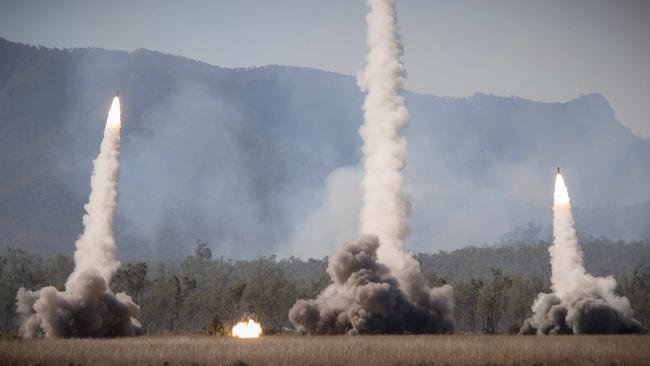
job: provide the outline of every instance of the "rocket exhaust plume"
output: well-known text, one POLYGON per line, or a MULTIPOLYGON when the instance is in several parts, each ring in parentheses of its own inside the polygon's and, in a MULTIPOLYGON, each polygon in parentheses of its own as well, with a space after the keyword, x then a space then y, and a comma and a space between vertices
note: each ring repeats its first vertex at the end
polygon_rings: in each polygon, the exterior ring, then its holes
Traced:
POLYGON ((138 321, 139 307, 125 293, 112 294, 109 289, 110 279, 117 270, 120 264, 116 257, 116 246, 113 233, 113 224, 117 203, 117 190, 119 167, 121 116, 119 97, 115 96, 113 100, 108 116, 99 154, 94 162, 89 200, 85 207, 86 213, 83 217, 84 231, 76 242, 76 250, 74 256, 75 268, 66 281, 65 291, 61 292, 50 285, 34 292, 21 288, 17 296, 17 310, 22 319, 20 334, 26 338, 43 336, 48 337, 111 337, 141 334, 141 328, 138 321))
POLYGON ((582 252, 576 233, 568 191, 563 178, 558 169, 555 184, 553 212, 553 243, 549 248, 552 269, 551 282, 552 293, 540 293, 532 306, 533 316, 526 320, 519 334, 611 334, 636 333, 641 330, 640 324, 634 317, 628 298, 615 295, 616 281, 612 276, 602 278, 593 276, 585 271, 582 252))
POLYGON ((360 239, 345 243, 330 261, 327 271, 334 283, 327 288, 314 300, 298 300, 288 314, 297 330, 310 334, 413 333, 453 333, 453 289, 449 286, 430 289, 420 271, 419 262, 403 251, 403 243, 409 232, 406 222, 411 204, 403 192, 404 180, 402 172, 406 164, 406 141, 400 132, 408 123, 408 113, 400 93, 406 70, 400 60, 402 48, 397 32, 395 0, 371 0, 367 3, 369 10, 367 17, 369 51, 367 57, 367 67, 359 77, 359 85, 367 93, 364 104, 364 124, 359 131, 364 141, 363 150, 364 177, 362 182, 363 200, 360 221, 360 239))

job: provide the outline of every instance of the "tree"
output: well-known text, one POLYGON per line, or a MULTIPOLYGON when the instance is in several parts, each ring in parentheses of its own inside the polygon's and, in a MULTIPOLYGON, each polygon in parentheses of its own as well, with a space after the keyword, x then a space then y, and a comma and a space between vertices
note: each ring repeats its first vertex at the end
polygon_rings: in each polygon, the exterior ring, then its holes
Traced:
POLYGON ((457 323, 459 329, 471 330, 475 330, 477 325, 477 313, 476 313, 479 297, 481 294, 481 290, 484 285, 482 281, 474 279, 466 282, 462 281, 454 286, 455 304, 455 316, 457 323))
POLYGON ((194 289, 196 289, 196 280, 193 279, 186 276, 180 276, 173 275, 169 281, 171 293, 171 300, 174 317, 170 319, 170 324, 169 331, 177 329, 181 326, 180 316, 185 300, 194 289))
POLYGON ((504 314, 502 319, 504 324, 508 326, 509 333, 517 333, 521 327, 524 321, 532 315, 532 311, 531 306, 538 293, 544 291, 544 285, 541 278, 534 276, 526 278, 516 274, 510 276, 512 282, 512 286, 506 290, 504 309, 504 314))
POLYGON ((267 331, 283 326, 288 325, 288 320, 287 315, 290 308, 296 300, 295 293, 295 286, 287 280, 283 270, 273 265, 276 263, 268 259, 260 259, 256 261, 254 269, 249 278, 242 294, 241 306, 242 310, 255 314, 267 331))
POLYGON ((208 243, 201 240, 202 239, 197 239, 195 248, 194 255, 188 256, 185 260, 183 264, 183 271, 186 275, 193 276, 199 275, 204 277, 211 263, 212 255, 212 250, 208 247, 208 243))
POLYGON ((114 292, 118 292, 122 291, 132 296, 135 301, 140 305, 142 310, 144 305, 143 297, 143 293, 149 282, 147 278, 147 274, 148 268, 146 263, 142 262, 139 262, 134 264, 130 263, 125 267, 118 269, 111 282, 111 286, 114 292))
POLYGON ((39 256, 35 255, 31 255, 19 249, 11 249, 9 248, 3 251, 0 261, 0 330, 4 331, 14 329, 16 325, 16 295, 19 288, 22 287, 35 290, 47 285, 49 285, 43 259, 39 256))
POLYGON ((200 260, 203 261, 208 261, 212 259, 212 250, 208 247, 208 243, 201 240, 202 239, 197 239, 197 247, 195 250, 195 257, 200 260))
POLYGON ((624 295, 626 295, 630 301, 632 307, 635 312, 636 319, 639 320, 644 327, 650 327, 650 267, 646 267, 644 268, 637 268, 631 280, 625 281, 625 284, 623 288, 624 295))
POLYGON ((506 294, 506 290, 512 286, 512 281, 509 277, 505 276, 501 270, 492 269, 492 279, 488 284, 484 286, 478 300, 478 314, 484 325, 483 332, 490 334, 497 332, 501 327, 501 319, 504 308, 506 294))
POLYGON ((147 304, 147 311, 142 314, 142 318, 146 327, 147 332, 169 328, 171 330, 172 314, 172 302, 170 294, 170 280, 165 266, 161 265, 158 269, 157 274, 152 276, 151 283, 146 289, 143 296, 147 304))

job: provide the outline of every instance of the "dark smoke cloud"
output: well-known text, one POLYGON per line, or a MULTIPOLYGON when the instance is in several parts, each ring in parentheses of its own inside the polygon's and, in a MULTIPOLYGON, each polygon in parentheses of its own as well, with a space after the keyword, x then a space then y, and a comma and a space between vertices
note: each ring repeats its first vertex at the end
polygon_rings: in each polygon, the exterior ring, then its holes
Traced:
POLYGON ((629 303, 622 302, 619 306, 613 305, 597 294, 593 294, 576 292, 570 295, 568 300, 562 301, 556 294, 540 293, 534 305, 535 312, 534 316, 526 320, 520 331, 521 335, 550 334, 625 334, 640 333, 641 325, 629 312, 629 303))
POLYGON ((96 271, 89 270, 81 275, 84 284, 80 293, 61 292, 51 286, 45 287, 36 291, 31 291, 21 288, 17 294, 18 304, 17 311, 21 318, 22 324, 20 330, 21 335, 26 338, 41 337, 111 337, 140 335, 144 332, 138 320, 140 313, 140 309, 126 293, 113 294, 109 292, 104 278, 96 271))
POLYGON ((374 235, 364 235, 359 240, 346 242, 330 261, 327 271, 334 283, 329 286, 314 300, 299 300, 290 310, 289 319, 297 330, 309 334, 358 334, 449 333, 453 332, 454 326, 448 294, 452 291, 450 286, 445 286, 436 290, 446 293, 437 301, 430 301, 427 306, 413 303, 400 288, 397 278, 392 275, 388 267, 378 262, 377 251, 380 245, 378 237, 374 235))

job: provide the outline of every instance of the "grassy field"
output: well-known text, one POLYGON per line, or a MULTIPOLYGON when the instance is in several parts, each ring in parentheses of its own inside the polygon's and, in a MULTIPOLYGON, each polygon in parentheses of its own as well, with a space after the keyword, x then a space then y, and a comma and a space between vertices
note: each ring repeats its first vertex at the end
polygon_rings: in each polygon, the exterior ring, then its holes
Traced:
POLYGON ((40 340, 0 341, 0 364, 5 365, 170 365, 284 365, 288 366, 327 365, 510 365, 650 365, 650 336, 555 336, 533 337, 501 336, 331 336, 327 337, 275 336, 249 340, 242 340, 225 337, 180 336, 128 338, 103 340, 98 339, 40 340))

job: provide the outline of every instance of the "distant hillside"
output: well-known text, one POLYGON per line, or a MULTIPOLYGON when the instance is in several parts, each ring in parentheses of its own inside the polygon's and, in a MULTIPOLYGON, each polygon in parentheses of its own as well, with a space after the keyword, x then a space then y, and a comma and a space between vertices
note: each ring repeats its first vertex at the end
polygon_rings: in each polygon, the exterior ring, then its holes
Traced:
MULTIPOLYGON (((81 229, 81 217, 88 192, 91 163, 97 153, 109 100, 119 88, 124 117, 119 209, 116 229, 122 258, 176 258, 193 246, 196 237, 208 241, 217 256, 248 257, 274 253, 321 257, 332 252, 342 239, 355 237, 358 207, 361 106, 363 98, 353 77, 317 70, 283 66, 230 70, 183 58, 145 50, 130 52, 89 49, 61 50, 21 45, 0 38, 0 244, 46 253, 72 253, 73 243, 81 229)), ((409 153, 407 172, 408 189, 413 199, 412 232, 408 245, 411 250, 428 252, 497 241, 504 233, 531 222, 547 225, 549 220, 554 166, 561 165, 574 203, 580 232, 630 240, 650 237, 650 141, 636 137, 615 119, 614 111, 600 94, 588 94, 566 103, 544 103, 478 94, 467 98, 448 98, 406 93, 411 120, 407 133, 409 153)))

